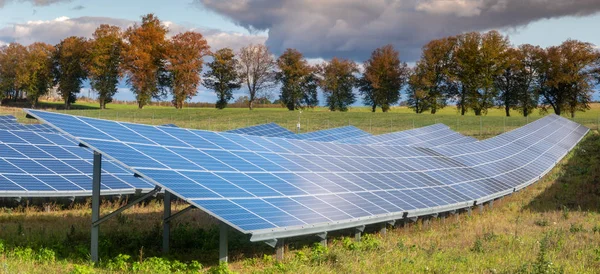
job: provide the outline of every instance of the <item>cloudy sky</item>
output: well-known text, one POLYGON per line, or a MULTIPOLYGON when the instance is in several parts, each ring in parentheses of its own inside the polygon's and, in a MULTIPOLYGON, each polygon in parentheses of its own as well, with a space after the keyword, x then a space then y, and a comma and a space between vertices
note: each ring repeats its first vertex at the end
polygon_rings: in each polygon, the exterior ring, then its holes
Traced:
MULTIPOLYGON (((402 59, 410 64, 418 59, 422 45, 432 39, 469 31, 481 31, 497 29, 508 35, 515 45, 529 43, 544 46, 556 45, 569 38, 583 40, 600 46, 600 13, 600 1, 596 0, 371 0, 175 0, 168 1, 134 0, 0 0, 0 45, 15 41, 24 44, 40 41, 55 44, 65 37, 73 35, 90 37, 95 28, 100 24, 106 23, 126 27, 139 20, 142 15, 154 12, 170 29, 172 34, 191 29, 202 32, 213 49, 228 47, 236 49, 249 43, 266 43, 276 55, 289 47, 298 49, 314 62, 335 56, 349 58, 361 62, 367 59, 373 49, 386 44, 392 44, 400 51, 402 59)), ((201 90, 194 101, 214 101, 215 97, 211 91, 201 90)), ((134 99, 124 85, 117 99, 134 99)))

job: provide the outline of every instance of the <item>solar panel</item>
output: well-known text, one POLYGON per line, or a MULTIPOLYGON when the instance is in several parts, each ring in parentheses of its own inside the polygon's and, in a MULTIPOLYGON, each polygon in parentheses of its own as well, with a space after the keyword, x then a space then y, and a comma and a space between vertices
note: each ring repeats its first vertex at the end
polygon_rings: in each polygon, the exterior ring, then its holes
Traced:
POLYGON ((288 135, 283 137, 285 138, 310 141, 329 142, 343 140, 349 138, 357 138, 369 136, 373 136, 371 134, 358 128, 354 126, 345 126, 336 128, 322 130, 299 134, 293 135, 288 135))
POLYGON ((333 230, 468 207, 509 193, 536 180, 555 165, 587 132, 587 128, 558 116, 548 116, 522 128, 491 139, 487 142, 474 142, 434 149, 402 146, 369 146, 262 137, 186 129, 148 126, 31 110, 26 110, 32 115, 52 125, 106 156, 119 161, 147 179, 242 232, 252 234, 252 241, 265 240, 333 230), (489 166, 499 167, 492 170, 489 166))
MULTIPOLYGON (((63 135, 50 133, 26 131, 16 131, 0 130, 0 197, 38 197, 61 196, 91 196, 92 179, 92 152, 88 149, 79 147, 77 143, 63 135)), ((137 190, 153 190, 153 185, 140 178, 135 178, 132 172, 125 169, 111 161, 104 160, 103 165, 103 179, 102 190, 104 195, 133 193, 137 190)))
POLYGON ((168 127, 179 127, 177 125, 173 124, 164 124, 159 126, 168 127))
POLYGON ((227 131, 224 132, 232 133, 250 135, 270 137, 282 137, 292 135, 296 134, 295 133, 275 123, 268 123, 264 124, 235 129, 227 131))
POLYGON ((452 130, 448 126, 441 124, 435 124, 433 125, 419 128, 396 132, 378 135, 349 138, 335 141, 339 143, 354 144, 377 145, 383 145, 388 146, 390 145, 401 146, 436 147, 436 146, 451 145, 465 143, 475 142, 478 140, 472 137, 466 136, 452 130))
POLYGON ((48 132, 57 132, 57 130, 48 125, 44 124, 22 124, 17 121, 15 116, 9 115, 0 116, 0 130, 20 130, 25 131, 48 132))

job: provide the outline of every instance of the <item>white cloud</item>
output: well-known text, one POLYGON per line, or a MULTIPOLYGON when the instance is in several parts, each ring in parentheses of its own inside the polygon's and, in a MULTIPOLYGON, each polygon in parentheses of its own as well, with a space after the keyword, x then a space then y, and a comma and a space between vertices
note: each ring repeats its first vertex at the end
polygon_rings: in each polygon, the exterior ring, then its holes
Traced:
POLYGON ((483 0, 442 0, 444 1, 436 0, 425 0, 418 3, 415 8, 418 11, 423 11, 427 13, 434 14, 453 14, 460 17, 467 17, 480 15, 483 4, 483 0))
MULTIPOLYGON (((62 16, 52 20, 41 21, 30 21, 23 23, 18 23, 0 29, 0 45, 12 42, 17 42, 26 45, 39 41, 53 44, 57 44, 63 39, 70 36, 80 36, 90 38, 97 27, 101 24, 109 24, 118 26, 124 29, 134 24, 134 21, 122 19, 103 17, 85 17, 71 18, 62 16)), ((265 36, 215 30, 182 26, 169 21, 165 21, 162 23, 170 29, 169 37, 178 33, 190 30, 196 31, 202 33, 210 46, 215 49, 229 47, 235 50, 250 43, 264 43, 267 37, 265 36)))

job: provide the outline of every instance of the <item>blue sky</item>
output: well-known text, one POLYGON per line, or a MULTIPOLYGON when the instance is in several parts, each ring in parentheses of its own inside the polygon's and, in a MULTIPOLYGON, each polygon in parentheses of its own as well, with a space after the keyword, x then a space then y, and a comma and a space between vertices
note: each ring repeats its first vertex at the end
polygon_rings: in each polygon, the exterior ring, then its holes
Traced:
MULTIPOLYGON (((324 0, 316 7, 308 0, 232 0, 228 1, 208 0, 143 1, 139 0, 118 1, 43 0, 0 0, 0 45, 14 41, 26 44, 36 41, 54 43, 69 35, 90 36, 94 28, 101 23, 109 23, 127 27, 147 13, 155 13, 162 21, 167 21, 173 32, 193 29, 204 33, 212 48, 228 46, 236 49, 248 43, 264 42, 277 54, 287 47, 296 47, 314 62, 336 56, 351 58, 359 62, 367 58, 371 50, 378 45, 392 43, 400 50, 402 59, 412 63, 418 56, 421 46, 428 40, 467 31, 484 31, 490 29, 497 29, 510 36, 511 42, 516 45, 526 43, 544 46, 556 45, 569 38, 581 40, 600 45, 600 37, 596 28, 600 25, 600 5, 582 0, 573 0, 570 5, 556 5, 555 1, 479 0, 466 1, 462 0, 415 0, 397 1, 375 0, 366 4, 358 0, 348 0, 345 6, 335 6, 336 1, 324 0)), ((202 88, 193 101, 215 101, 213 93, 202 88)), ((134 100, 133 96, 124 84, 116 98, 123 100, 134 100)), ((235 97, 243 94, 245 90, 240 90, 235 97)))

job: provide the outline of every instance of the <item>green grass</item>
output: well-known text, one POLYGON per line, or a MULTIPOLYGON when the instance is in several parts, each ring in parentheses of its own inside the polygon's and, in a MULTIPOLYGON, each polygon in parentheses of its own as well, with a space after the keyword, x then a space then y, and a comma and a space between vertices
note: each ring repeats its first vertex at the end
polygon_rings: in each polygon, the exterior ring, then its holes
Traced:
MULTIPOLYGON (((0 208, 0 273, 131 273, 196 272, 223 273, 227 270, 243 273, 549 273, 596 273, 600 266, 600 135, 591 132, 575 150, 539 182, 494 204, 494 210, 448 218, 445 223, 435 219, 429 228, 418 223, 407 228, 388 229, 387 235, 380 235, 372 227, 359 243, 353 241, 351 231, 331 232, 328 247, 314 245, 318 238, 309 236, 286 240, 286 255, 283 262, 273 260, 274 250, 263 243, 250 243, 247 236, 231 231, 230 236, 230 265, 216 265, 218 250, 218 232, 214 219, 198 211, 186 213, 172 225, 171 254, 164 256, 160 253, 162 206, 160 198, 147 201, 102 224, 100 240, 101 264, 95 268, 89 265, 89 237, 91 213, 89 201, 72 204, 62 201, 48 203, 44 198, 0 208)), ((73 110, 68 113, 154 124, 171 123, 194 128, 206 128, 209 116, 212 131, 271 121, 278 122, 289 120, 293 125, 299 113, 275 109, 227 109, 220 111, 212 109, 175 109, 160 107, 137 110, 132 106, 109 105, 109 110, 73 110)), ((356 108, 347 113, 334 113, 319 109, 302 112, 303 124, 314 130, 327 121, 331 127, 349 123, 375 133, 387 133, 390 121, 394 131, 412 127, 413 119, 416 127, 432 123, 459 120, 458 131, 479 137, 479 118, 472 115, 461 117, 452 108, 435 115, 414 115, 404 108, 396 108, 390 113, 370 113, 364 108, 356 108)), ((505 129, 501 110, 494 110, 482 118, 483 137, 499 133, 505 129)), ((595 129, 600 106, 595 104, 592 110, 578 115, 577 121, 595 129)), ((125 201, 104 200, 102 204, 102 215, 111 212, 125 201)), ((528 121, 518 117, 506 118, 508 130, 528 121)), ((176 203, 173 212, 185 208, 184 204, 176 203)), ((20 112, 12 109, 0 108, 1 113, 20 112)))
MULTIPOLYGON (((348 125, 352 125, 375 134, 387 133, 440 123, 446 124, 454 130, 478 138, 487 138, 524 125, 543 116, 538 111, 528 118, 523 117, 516 111, 512 111, 512 117, 504 117, 504 110, 495 108, 490 110, 486 116, 476 116, 471 112, 464 116, 460 116, 454 106, 445 108, 434 115, 428 113, 416 114, 406 107, 396 107, 387 113, 378 112, 371 113, 369 107, 353 107, 347 112, 331 112, 322 107, 303 111, 288 111, 282 108, 262 108, 251 111, 245 108, 228 108, 221 110, 210 108, 185 108, 181 110, 163 106, 149 106, 139 111, 135 105, 115 104, 109 104, 106 110, 97 110, 97 103, 78 103, 73 106, 73 110, 56 110, 61 112, 99 118, 157 125, 173 123, 181 127, 219 131, 228 130, 253 125, 271 122, 277 123, 291 130, 296 131, 296 125, 299 119, 301 123, 301 132, 306 132, 348 125)), ((575 121, 594 129, 598 128, 600 120, 600 104, 592 104, 592 110, 577 113, 575 121)), ((0 113, 12 113, 22 117, 21 110, 16 108, 12 109, 0 108, 0 113)), ((41 103, 40 108, 55 109, 61 107, 61 103, 41 103)))

